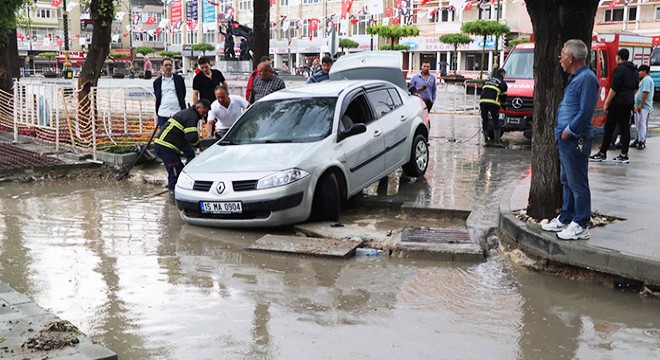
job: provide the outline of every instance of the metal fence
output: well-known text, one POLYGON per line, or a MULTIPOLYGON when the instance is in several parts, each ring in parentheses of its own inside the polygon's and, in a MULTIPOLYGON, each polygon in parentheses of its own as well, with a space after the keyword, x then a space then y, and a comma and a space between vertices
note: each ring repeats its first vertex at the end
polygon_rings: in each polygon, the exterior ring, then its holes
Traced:
MULTIPOLYGON (((46 84, 34 81, 19 81, 14 84, 13 93, 0 92, 0 131, 13 133, 15 142, 21 137, 29 137, 41 145, 54 148, 57 152, 63 148, 91 155, 93 160, 97 160, 97 151, 109 151, 114 152, 131 151, 135 144, 144 144, 150 137, 156 124, 155 99, 151 88, 142 86, 96 87, 83 99, 79 99, 79 90, 68 84, 46 84)), ((244 96, 246 86, 230 84, 229 93, 244 96)), ((191 104, 192 95, 189 90, 186 101, 191 104)), ((204 126, 199 125, 200 134, 204 134, 204 126)))

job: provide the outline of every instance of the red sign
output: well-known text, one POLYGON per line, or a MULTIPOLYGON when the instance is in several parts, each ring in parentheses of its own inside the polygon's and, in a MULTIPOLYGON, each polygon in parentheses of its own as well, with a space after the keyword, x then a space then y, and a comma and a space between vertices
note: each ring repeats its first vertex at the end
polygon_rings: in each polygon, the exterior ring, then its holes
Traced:
POLYGON ((182 0, 173 0, 172 5, 170 9, 170 20, 171 24, 176 24, 182 20, 182 0))

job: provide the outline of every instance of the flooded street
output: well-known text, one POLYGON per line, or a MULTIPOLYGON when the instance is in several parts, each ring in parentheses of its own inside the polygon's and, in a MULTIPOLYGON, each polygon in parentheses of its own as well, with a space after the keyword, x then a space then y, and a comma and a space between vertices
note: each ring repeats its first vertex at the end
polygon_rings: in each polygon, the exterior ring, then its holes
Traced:
MULTIPOLYGON (((625 359, 660 358, 660 301, 576 280, 568 280, 528 270, 493 252, 483 263, 447 263, 375 256, 340 260, 244 251, 266 232, 291 234, 291 228, 234 231, 185 225, 164 196, 151 196, 163 189, 144 183, 89 179, 27 183, 0 183, 0 280, 34 299, 36 303, 78 326, 83 332, 118 354, 120 359, 625 359)), ((497 225, 498 203, 506 187, 529 172, 529 143, 519 134, 506 134, 510 149, 482 148, 478 142, 478 120, 473 116, 434 116, 430 141, 432 154, 425 182, 390 177, 386 194, 441 208, 471 210, 478 228, 484 231, 497 225)), ((395 226, 373 220, 364 226, 395 226)))

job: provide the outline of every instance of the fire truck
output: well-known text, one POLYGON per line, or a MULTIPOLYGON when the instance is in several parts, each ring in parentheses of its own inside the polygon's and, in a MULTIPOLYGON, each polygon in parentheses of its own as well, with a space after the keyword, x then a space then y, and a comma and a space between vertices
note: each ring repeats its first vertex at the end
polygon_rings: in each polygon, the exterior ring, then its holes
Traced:
MULTIPOLYGON (((500 111, 500 120, 504 131, 523 131, 526 137, 531 138, 531 129, 533 112, 534 78, 533 68, 534 60, 534 43, 524 43, 514 47, 509 54, 503 66, 506 71, 505 80, 508 86, 506 109, 500 111)), ((599 80, 599 97, 593 120, 594 127, 602 126, 605 122, 606 117, 603 109, 604 101, 611 84, 611 76, 617 64, 615 56, 617 51, 623 47, 630 51, 630 60, 636 65, 649 64, 653 47, 653 37, 634 34, 612 33, 594 35, 590 51, 589 64, 599 80)))
POLYGON ((651 55, 650 64, 651 71, 650 75, 654 82, 655 86, 655 90, 654 94, 656 99, 660 98, 660 36, 653 36, 653 45, 654 47, 651 55))

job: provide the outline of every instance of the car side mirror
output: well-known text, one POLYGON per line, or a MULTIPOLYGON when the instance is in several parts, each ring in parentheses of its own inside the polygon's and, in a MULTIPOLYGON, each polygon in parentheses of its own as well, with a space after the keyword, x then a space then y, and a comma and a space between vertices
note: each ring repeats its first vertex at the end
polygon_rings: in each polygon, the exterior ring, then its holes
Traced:
POLYGON ((344 130, 339 133, 339 136, 338 141, 342 141, 344 139, 358 134, 365 133, 367 129, 366 125, 362 123, 357 123, 359 124, 354 124, 348 129, 344 130))

